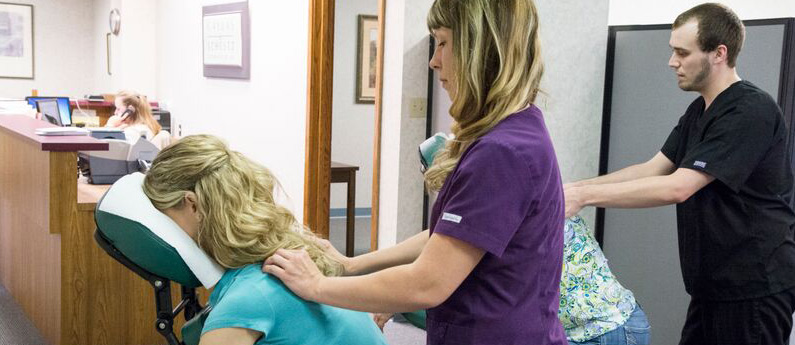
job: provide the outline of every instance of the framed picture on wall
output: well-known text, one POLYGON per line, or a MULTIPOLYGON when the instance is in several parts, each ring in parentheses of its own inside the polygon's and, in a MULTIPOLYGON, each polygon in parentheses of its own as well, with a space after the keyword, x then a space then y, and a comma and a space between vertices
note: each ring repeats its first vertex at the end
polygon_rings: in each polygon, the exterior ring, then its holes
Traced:
POLYGON ((203 55, 203 76, 208 77, 244 79, 250 79, 250 23, 248 2, 233 3, 207 6, 203 7, 202 33, 203 55))
POLYGON ((357 54, 356 81, 356 103, 374 103, 376 90, 376 61, 378 34, 378 17, 374 15, 359 15, 358 18, 357 54))
POLYGON ((0 78, 30 79, 34 79, 34 56, 33 33, 33 6, 28 4, 16 4, 0 2, 0 78))

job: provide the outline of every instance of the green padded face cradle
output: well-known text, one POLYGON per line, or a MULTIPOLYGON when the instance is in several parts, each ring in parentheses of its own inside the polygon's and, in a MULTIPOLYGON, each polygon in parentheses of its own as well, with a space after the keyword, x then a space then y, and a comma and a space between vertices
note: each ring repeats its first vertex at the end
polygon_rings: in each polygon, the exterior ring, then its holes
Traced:
POLYGON ((432 164, 436 154, 441 149, 445 147, 446 141, 450 138, 445 133, 439 132, 422 142, 419 146, 420 161, 422 165, 423 169, 429 168, 432 164))
POLYGON ((402 316, 413 325, 421 329, 426 330, 426 310, 420 310, 415 312, 405 313, 401 313, 402 316))
POLYGON ((145 174, 135 173, 123 177, 113 184, 96 206, 95 218, 98 230, 127 258, 149 272, 191 288, 203 285, 207 288, 214 286, 224 273, 223 269, 205 254, 187 234, 170 218, 155 208, 143 191, 142 187, 145 174))

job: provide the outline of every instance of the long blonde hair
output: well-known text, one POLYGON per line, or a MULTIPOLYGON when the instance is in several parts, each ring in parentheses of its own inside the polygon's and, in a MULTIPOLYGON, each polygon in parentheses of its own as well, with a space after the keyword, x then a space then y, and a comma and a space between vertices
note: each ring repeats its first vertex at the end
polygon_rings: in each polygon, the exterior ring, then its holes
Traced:
POLYGON ((435 157, 432 165, 425 173, 424 178, 429 190, 439 190, 449 174, 453 171, 466 148, 508 116, 525 108, 535 102, 544 68, 541 57, 537 10, 532 0, 435 0, 427 18, 427 25, 431 31, 441 28, 451 29, 456 80, 450 115, 455 119, 452 129, 456 140, 448 140, 447 144, 435 157))
POLYGON ((160 124, 155 120, 150 106, 145 96, 144 96, 132 91, 120 91, 116 96, 116 98, 120 98, 122 103, 126 107, 132 107, 134 111, 128 115, 128 121, 132 124, 143 123, 152 131, 152 135, 156 135, 160 132, 161 128, 160 124))
POLYGON ((158 209, 163 210, 181 205, 187 192, 194 192, 197 197, 198 212, 201 218, 197 239, 199 246, 224 267, 235 268, 262 261, 273 254, 278 249, 306 249, 310 256, 325 275, 340 275, 341 265, 324 254, 323 249, 313 239, 313 234, 300 224, 289 210, 277 204, 274 199, 274 189, 280 187, 277 180, 267 168, 232 150, 219 138, 209 135, 192 135, 184 138, 162 150, 154 160, 144 182, 144 192, 158 209))

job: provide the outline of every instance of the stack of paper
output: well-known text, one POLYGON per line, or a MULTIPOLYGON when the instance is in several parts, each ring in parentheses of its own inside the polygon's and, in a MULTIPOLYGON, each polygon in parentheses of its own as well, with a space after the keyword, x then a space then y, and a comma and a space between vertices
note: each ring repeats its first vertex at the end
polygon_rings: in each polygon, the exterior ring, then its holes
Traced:
POLYGON ((4 98, 0 98, 0 115, 26 115, 31 117, 35 117, 36 111, 24 100, 17 100, 4 98))

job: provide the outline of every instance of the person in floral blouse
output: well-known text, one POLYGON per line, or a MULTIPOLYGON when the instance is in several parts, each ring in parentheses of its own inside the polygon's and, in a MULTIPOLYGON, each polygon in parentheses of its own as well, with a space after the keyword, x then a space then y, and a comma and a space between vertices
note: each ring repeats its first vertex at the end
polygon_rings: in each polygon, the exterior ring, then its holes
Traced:
POLYGON ((577 215, 566 220, 564 227, 564 257, 560 288, 560 307, 558 315, 565 330, 570 345, 620 345, 629 344, 648 345, 650 340, 650 328, 646 315, 636 301, 632 292, 621 285, 608 267, 607 260, 594 237, 592 232, 581 217, 577 215))

